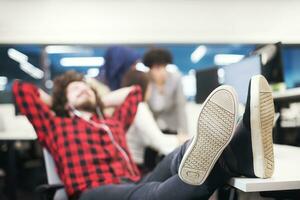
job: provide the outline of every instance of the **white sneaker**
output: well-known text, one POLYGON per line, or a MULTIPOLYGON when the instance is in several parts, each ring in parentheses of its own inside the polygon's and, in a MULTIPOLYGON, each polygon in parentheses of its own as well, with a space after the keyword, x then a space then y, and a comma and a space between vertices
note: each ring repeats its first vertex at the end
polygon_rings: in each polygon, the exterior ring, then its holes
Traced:
POLYGON ((251 136, 253 155, 253 163, 254 173, 256 177, 267 178, 271 177, 273 173, 274 169, 274 161, 273 144, 272 135, 274 116, 275 115, 273 99, 272 95, 272 91, 267 81, 264 77, 260 75, 256 75, 251 78, 251 88, 250 99, 250 108, 251 130, 251 136))
POLYGON ((192 185, 201 185, 207 178, 224 149, 232 139, 237 118, 238 109, 237 96, 235 90, 230 86, 220 86, 211 93, 203 104, 199 116, 198 120, 197 135, 192 140, 184 155, 179 168, 178 174, 182 181, 192 185))

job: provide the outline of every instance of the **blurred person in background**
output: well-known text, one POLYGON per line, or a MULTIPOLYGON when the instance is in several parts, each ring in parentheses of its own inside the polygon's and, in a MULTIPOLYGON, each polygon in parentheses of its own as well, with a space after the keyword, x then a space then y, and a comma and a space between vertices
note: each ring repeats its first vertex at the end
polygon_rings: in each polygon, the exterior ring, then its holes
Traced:
POLYGON ((105 63, 101 70, 99 79, 109 86, 110 90, 115 90, 120 88, 122 79, 126 72, 130 69, 134 69, 136 65, 140 58, 140 55, 134 50, 130 48, 122 46, 112 46, 107 49, 107 50, 104 57, 105 61, 105 63))
POLYGON ((150 68, 149 72, 151 80, 152 93, 148 101, 150 108, 153 113, 156 120, 161 130, 166 133, 177 134, 188 134, 187 126, 187 122, 186 113, 185 109, 186 101, 185 97, 183 93, 183 89, 181 79, 181 75, 177 72, 173 72, 167 70, 167 65, 172 63, 172 55, 168 50, 164 49, 154 48, 145 53, 143 57, 143 61, 144 65, 150 68))
POLYGON ((145 151, 146 147, 149 147, 157 151, 161 155, 166 155, 170 153, 177 147, 184 142, 187 138, 186 136, 181 134, 177 135, 169 135, 163 134, 159 128, 147 103, 147 101, 151 95, 151 88, 149 76, 147 73, 141 71, 135 70, 129 70, 125 75, 122 82, 122 87, 127 87, 135 85, 139 85, 141 87, 143 96, 143 102, 139 103, 136 115, 132 125, 129 129, 126 136, 129 149, 132 155, 133 159, 138 165, 143 174, 150 170, 147 166, 144 165, 145 151))

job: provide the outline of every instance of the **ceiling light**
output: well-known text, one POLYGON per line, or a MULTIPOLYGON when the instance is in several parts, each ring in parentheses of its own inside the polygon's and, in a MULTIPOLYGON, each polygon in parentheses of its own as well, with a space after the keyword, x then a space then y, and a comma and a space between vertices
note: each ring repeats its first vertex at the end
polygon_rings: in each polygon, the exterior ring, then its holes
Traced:
POLYGON ((207 51, 207 50, 206 46, 202 45, 201 45, 197 47, 193 52, 190 57, 191 61, 194 63, 198 63, 205 55, 207 51))
POLYGON ((216 56, 215 54, 214 61, 215 65, 223 66, 225 65, 232 64, 238 62, 244 58, 244 55, 232 54, 217 54, 216 56))
POLYGON ((15 49, 11 48, 9 48, 8 51, 8 55, 9 57, 17 62, 22 63, 20 62, 28 61, 28 56, 27 56, 24 54, 20 52, 15 49))
POLYGON ((105 61, 103 57, 65 57, 60 60, 60 64, 65 67, 98 67, 102 66, 105 62, 105 61))
POLYGON ((0 76, 0 85, 6 85, 8 81, 7 77, 3 76, 0 76))
POLYGON ((38 68, 34 66, 31 63, 25 62, 21 63, 20 62, 20 66, 21 70, 22 70, 31 76, 36 79, 42 79, 44 76, 44 72, 38 68))
POLYGON ((19 63, 20 69, 29 75, 36 79, 42 79, 44 76, 44 72, 30 63, 28 61, 28 56, 27 56, 19 51, 15 50, 17 49, 10 48, 9 50, 8 48, 8 56, 12 59, 19 63))
POLYGON ((58 54, 75 53, 92 53, 92 51, 90 49, 86 48, 78 47, 74 46, 60 45, 50 45, 46 47, 45 48, 46 53, 51 54, 58 54))

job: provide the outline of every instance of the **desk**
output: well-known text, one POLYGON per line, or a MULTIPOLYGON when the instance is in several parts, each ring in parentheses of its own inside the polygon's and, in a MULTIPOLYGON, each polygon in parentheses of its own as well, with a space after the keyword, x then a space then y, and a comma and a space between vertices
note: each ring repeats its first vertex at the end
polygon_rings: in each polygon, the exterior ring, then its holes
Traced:
POLYGON ((229 181, 229 185, 230 185, 244 192, 255 192, 270 191, 293 190, 300 190, 300 147, 296 147, 284 145, 274 145, 275 164, 275 168, 273 177, 268 179, 250 178, 233 178, 229 181))
POLYGON ((33 127, 27 118, 23 115, 13 116, 15 115, 3 115, 4 129, 4 131, 0 131, 0 140, 33 140, 37 139, 37 136, 33 127))
POLYGON ((10 141, 13 140, 33 140, 37 139, 37 134, 36 136, 35 132, 27 131, 14 131, 11 130, 7 131, 0 131, 0 140, 10 141))

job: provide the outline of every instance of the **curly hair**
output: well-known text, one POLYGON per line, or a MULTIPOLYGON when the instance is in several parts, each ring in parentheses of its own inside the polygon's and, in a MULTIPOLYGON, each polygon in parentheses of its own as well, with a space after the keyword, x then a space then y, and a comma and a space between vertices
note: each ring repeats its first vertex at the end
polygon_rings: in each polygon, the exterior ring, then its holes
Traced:
POLYGON ((166 49, 158 48, 153 48, 146 52, 143 57, 143 62, 147 67, 152 68, 154 64, 155 65, 157 64, 161 65, 165 65, 173 63, 172 62, 172 56, 170 52, 166 49))
MULTIPOLYGON (((72 70, 73 71, 68 71, 54 79, 54 85, 52 93, 52 100, 53 100, 52 104, 52 108, 54 112, 55 112, 57 116, 66 117, 70 117, 68 111, 65 106, 67 102, 67 98, 66 94, 67 86, 71 83, 77 81, 84 81, 84 77, 83 74, 77 72, 72 70)), ((96 102, 102 113, 103 113, 103 110, 104 106, 95 89, 91 88, 95 94, 96 98, 96 102)))
POLYGON ((122 87, 126 87, 134 85, 138 85, 141 87, 142 91, 143 99, 145 99, 145 97, 148 85, 149 85, 150 79, 148 75, 144 72, 136 70, 129 70, 125 75, 122 80, 122 84, 121 85, 122 87))

